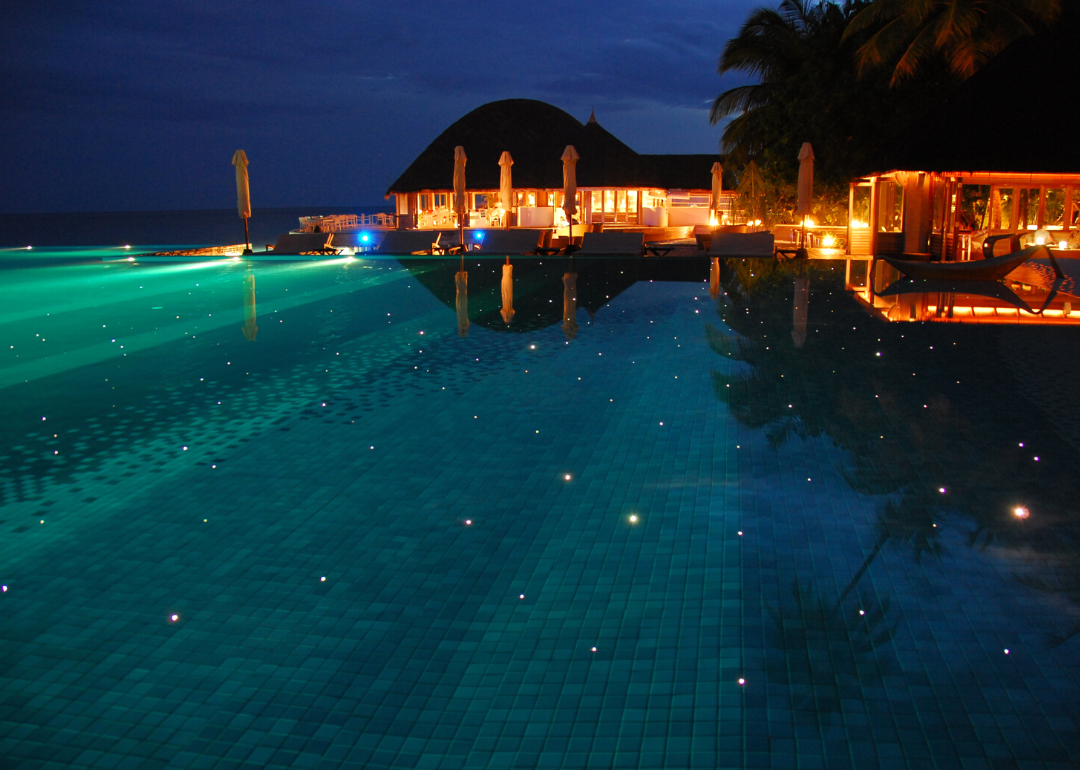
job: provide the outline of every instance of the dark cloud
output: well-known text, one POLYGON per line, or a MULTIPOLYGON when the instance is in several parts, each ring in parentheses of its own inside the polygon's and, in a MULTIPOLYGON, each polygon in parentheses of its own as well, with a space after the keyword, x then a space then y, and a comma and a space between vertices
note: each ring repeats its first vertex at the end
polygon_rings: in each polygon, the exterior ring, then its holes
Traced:
POLYGON ((712 151, 720 132, 707 124, 707 102, 724 87, 714 70, 723 42, 735 33, 751 7, 745 0, 599 3, 558 1, 546 3, 387 1, 357 3, 323 0, 301 4, 223 0, 214 3, 13 1, 0 6, 0 75, 4 82, 0 141, 22 150, 0 160, 0 170, 11 183, 0 196, 0 210, 32 210, 215 206, 228 199, 228 159, 236 146, 244 146, 255 164, 273 172, 263 192, 266 205, 375 203, 395 175, 446 125, 483 102, 511 96, 548 100, 583 119, 594 106, 605 125, 641 151, 712 151), (69 179, 63 189, 39 179, 69 179))

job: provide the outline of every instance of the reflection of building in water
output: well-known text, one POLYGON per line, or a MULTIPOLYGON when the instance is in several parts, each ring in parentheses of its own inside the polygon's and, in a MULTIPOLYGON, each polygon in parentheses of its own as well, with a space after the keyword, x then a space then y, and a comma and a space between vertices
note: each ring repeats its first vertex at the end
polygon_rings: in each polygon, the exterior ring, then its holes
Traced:
POLYGON ((629 260, 575 257, 571 260, 563 258, 521 259, 511 269, 500 259, 465 260, 468 264, 467 284, 458 282, 460 259, 421 258, 400 260, 399 264, 411 273, 415 280, 459 316, 462 327, 466 321, 497 333, 526 333, 562 324, 566 319, 564 274, 572 273, 576 276, 572 293, 576 309, 585 309, 591 317, 635 283, 644 281, 685 282, 701 285, 702 295, 707 291, 710 274, 710 260, 702 257, 656 258, 629 260), (505 310, 512 310, 512 324, 508 320, 505 310), (459 303, 459 298, 465 298, 467 290, 467 303, 459 303), (512 289, 512 295, 503 292, 512 289))
POLYGON ((1050 280, 1034 270, 1014 271, 1003 281, 914 281, 903 276, 885 262, 866 259, 846 260, 845 288, 876 315, 891 321, 921 321, 979 323, 1043 324, 1080 324, 1080 298, 1063 290, 1063 286, 1073 286, 1068 279, 1050 280))

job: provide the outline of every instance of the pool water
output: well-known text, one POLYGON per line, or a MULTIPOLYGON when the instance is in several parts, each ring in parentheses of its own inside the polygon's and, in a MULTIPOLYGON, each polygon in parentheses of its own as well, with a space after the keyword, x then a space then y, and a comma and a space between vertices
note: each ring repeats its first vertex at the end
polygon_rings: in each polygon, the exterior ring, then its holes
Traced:
POLYGON ((114 263, 59 249, 48 259, 7 261, 0 277, 0 767, 772 768, 1065 768, 1080 765, 1080 569, 1078 565, 1076 331, 1068 327, 892 323, 870 316, 844 288, 844 263, 717 266, 703 260, 512 259, 512 316, 504 294, 504 260, 332 260, 298 263, 114 263))

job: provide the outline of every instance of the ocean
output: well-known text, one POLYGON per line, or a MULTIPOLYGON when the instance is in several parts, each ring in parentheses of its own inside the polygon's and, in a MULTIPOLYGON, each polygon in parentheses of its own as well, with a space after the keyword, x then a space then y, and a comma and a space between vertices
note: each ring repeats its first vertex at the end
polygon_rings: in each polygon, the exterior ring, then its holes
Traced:
MULTIPOLYGON (((141 247, 165 245, 178 246, 203 246, 236 244, 244 241, 243 223, 233 208, 217 210, 76 213, 0 214, 0 247, 7 248, 33 246, 96 246, 131 245, 133 250, 141 247)), ((389 206, 306 206, 299 207, 256 209, 249 221, 250 236, 254 249, 276 242, 278 235, 298 227, 300 216, 314 215, 375 213, 391 211, 389 206)))

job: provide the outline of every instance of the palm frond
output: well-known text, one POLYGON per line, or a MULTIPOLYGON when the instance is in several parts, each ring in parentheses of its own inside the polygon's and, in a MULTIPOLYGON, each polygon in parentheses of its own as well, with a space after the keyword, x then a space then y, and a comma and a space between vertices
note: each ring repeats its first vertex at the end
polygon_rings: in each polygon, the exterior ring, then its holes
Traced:
POLYGON ((770 100, 773 89, 767 84, 752 84, 733 88, 720 94, 713 102, 710 112, 710 123, 714 125, 724 118, 731 114, 742 113, 767 106, 770 100))

